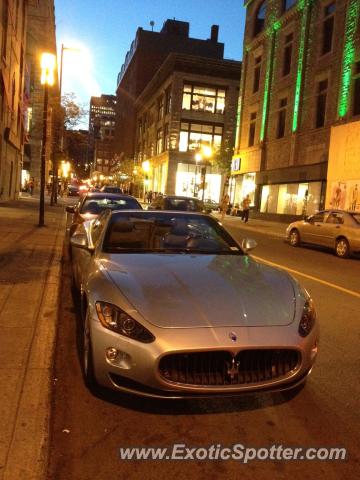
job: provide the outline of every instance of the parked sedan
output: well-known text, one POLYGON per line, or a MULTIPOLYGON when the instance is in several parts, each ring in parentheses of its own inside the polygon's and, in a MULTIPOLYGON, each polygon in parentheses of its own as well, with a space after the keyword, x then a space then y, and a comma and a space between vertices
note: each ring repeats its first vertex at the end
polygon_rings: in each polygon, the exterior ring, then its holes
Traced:
POLYGON ((174 210, 181 211, 200 212, 204 212, 205 208, 203 203, 200 199, 191 197, 170 195, 160 195, 154 200, 148 208, 148 210, 174 210))
POLYGON ((333 249, 336 255, 341 258, 345 258, 350 257, 351 253, 360 251, 360 213, 341 211, 343 210, 325 210, 317 213, 304 220, 291 223, 287 228, 286 233, 286 238, 292 246, 298 246, 304 243, 317 245, 333 249))
POLYGON ((289 390, 304 384, 316 358, 318 346, 318 326, 313 302, 308 293, 288 273, 257 262, 246 254, 256 243, 246 239, 240 246, 217 220, 205 214, 157 211, 106 211, 96 220, 84 223, 71 238, 74 283, 80 292, 83 316, 83 336, 82 365, 85 380, 89 387, 98 384, 120 391, 158 398, 175 398, 235 394, 252 391, 289 390))
POLYGON ((127 195, 122 195, 109 193, 93 192, 83 196, 76 206, 67 206, 66 211, 72 215, 69 230, 70 237, 71 237, 80 223, 97 218, 100 213, 105 209, 119 210, 122 209, 142 209, 141 205, 134 197, 127 195))
POLYGON ((67 187, 67 195, 70 196, 79 196, 79 186, 77 185, 69 184, 67 187))
POLYGON ((110 193, 123 194, 123 191, 120 187, 116 186, 108 185, 104 185, 100 190, 101 192, 110 193))

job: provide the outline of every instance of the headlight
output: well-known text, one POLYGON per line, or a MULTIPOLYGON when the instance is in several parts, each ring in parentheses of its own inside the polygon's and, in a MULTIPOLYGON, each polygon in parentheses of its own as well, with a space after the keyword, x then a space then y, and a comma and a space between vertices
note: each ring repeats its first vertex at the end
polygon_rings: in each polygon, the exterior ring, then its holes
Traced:
POLYGON ((111 304, 104 302, 96 302, 96 309, 99 320, 104 327, 117 333, 144 343, 152 343, 156 338, 146 329, 129 315, 119 308, 111 304))
POLYGON ((305 303, 304 306, 301 320, 299 326, 299 333, 302 337, 306 337, 311 331, 315 323, 316 319, 316 313, 313 301, 311 298, 308 298, 305 303))

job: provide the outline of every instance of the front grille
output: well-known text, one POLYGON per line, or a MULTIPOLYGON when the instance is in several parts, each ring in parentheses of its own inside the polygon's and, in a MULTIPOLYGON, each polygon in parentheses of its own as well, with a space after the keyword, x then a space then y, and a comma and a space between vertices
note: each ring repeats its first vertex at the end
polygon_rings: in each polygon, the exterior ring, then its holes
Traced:
POLYGON ((161 377, 167 381, 186 385, 209 386, 221 386, 246 385, 266 382, 282 378, 286 376, 298 366, 300 356, 297 351, 289 349, 269 349, 259 350, 244 350, 233 356, 230 352, 222 351, 179 353, 167 355, 160 360, 159 369, 161 377))

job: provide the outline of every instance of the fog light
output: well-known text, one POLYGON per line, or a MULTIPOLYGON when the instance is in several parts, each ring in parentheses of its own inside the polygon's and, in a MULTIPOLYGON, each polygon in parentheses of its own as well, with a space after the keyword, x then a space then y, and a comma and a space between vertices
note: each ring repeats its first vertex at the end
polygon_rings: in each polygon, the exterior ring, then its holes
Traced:
POLYGON ((117 358, 118 354, 118 350, 116 348, 110 347, 106 349, 106 356, 108 360, 115 360, 117 358))

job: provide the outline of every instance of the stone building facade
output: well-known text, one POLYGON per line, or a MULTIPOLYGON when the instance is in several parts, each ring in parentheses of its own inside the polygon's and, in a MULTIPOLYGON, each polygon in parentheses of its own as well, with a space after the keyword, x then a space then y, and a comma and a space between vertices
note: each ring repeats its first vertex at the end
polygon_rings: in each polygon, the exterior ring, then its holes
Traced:
POLYGON ((247 11, 244 44, 243 70, 240 91, 237 137, 232 165, 231 196, 234 203, 239 203, 245 194, 250 194, 254 210, 264 215, 285 218, 310 214, 325 206, 328 165, 332 127, 348 122, 359 120, 360 108, 360 3, 356 0, 246 0, 247 11))
POLYGON ((215 59, 223 59, 224 45, 218 42, 218 26, 214 25, 211 28, 210 38, 206 40, 191 38, 189 34, 190 26, 188 22, 167 19, 160 32, 146 30, 139 28, 124 61, 118 76, 116 95, 117 99, 116 112, 116 127, 115 138, 116 152, 121 160, 134 158, 135 146, 135 102, 141 93, 160 67, 168 55, 173 52, 200 56, 215 59))
MULTIPOLYGON (((25 152, 23 170, 23 181, 33 179, 35 191, 39 191, 40 185, 41 153, 43 134, 44 88, 41 84, 41 66, 40 62, 41 54, 45 52, 50 53, 56 56, 56 33, 54 0, 29 0, 27 29, 26 52, 26 73, 24 114, 25 112, 25 152)), ((49 88, 49 102, 47 116, 47 133, 45 159, 45 179, 46 183, 52 182, 54 156, 61 147, 61 129, 57 116, 61 116, 59 86, 57 82, 57 74, 55 70, 55 85, 49 88)))
POLYGON ((146 164, 144 189, 162 193, 203 197, 218 201, 223 191, 224 175, 230 165, 235 135, 235 125, 241 64, 235 61, 211 59, 188 55, 171 53, 151 81, 138 98, 136 104, 136 149, 135 153, 136 165, 140 167, 146 164), (206 147, 211 154, 207 159, 203 152, 206 147))
POLYGON ((26 27, 28 0, 21 0, 17 2, 2 0, 0 4, 0 65, 1 69, 0 76, 0 200, 16 199, 19 193, 21 180, 21 172, 23 159, 24 115, 24 81, 25 59, 26 27))

